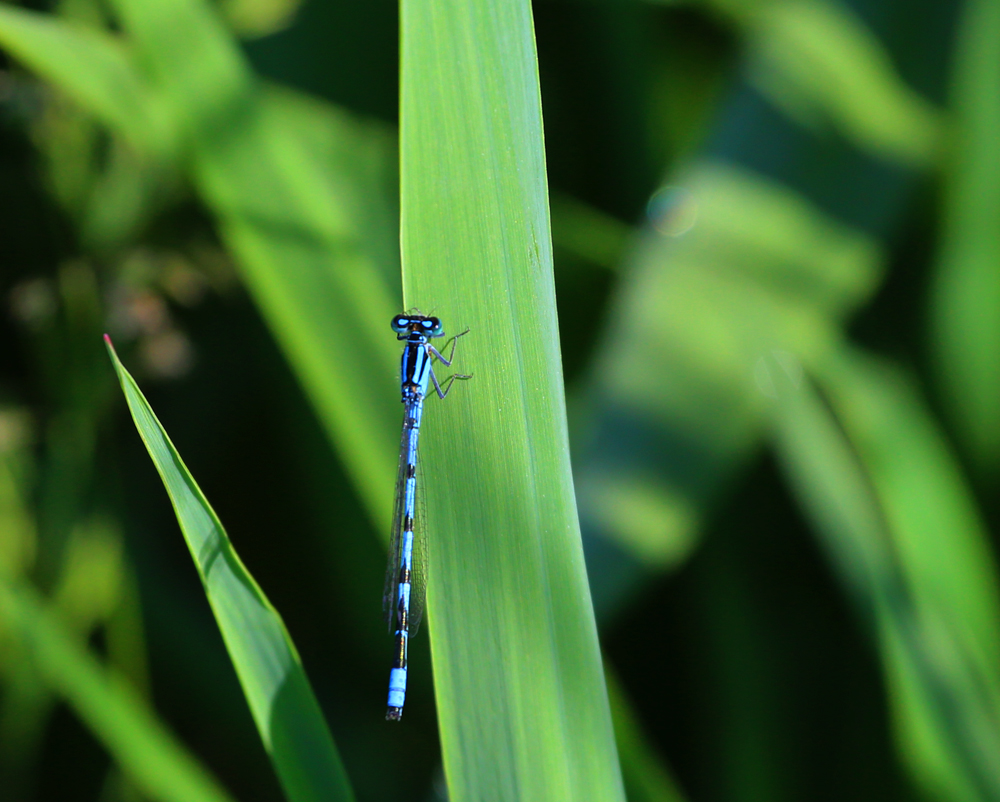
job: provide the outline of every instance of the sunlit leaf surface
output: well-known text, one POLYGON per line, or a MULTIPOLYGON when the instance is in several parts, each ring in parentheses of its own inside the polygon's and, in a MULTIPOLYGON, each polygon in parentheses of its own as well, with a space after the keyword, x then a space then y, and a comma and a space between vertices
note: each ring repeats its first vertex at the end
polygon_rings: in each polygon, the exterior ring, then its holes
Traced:
POLYGON ((445 403, 429 400, 423 437, 422 478, 427 489, 430 559, 429 609, 436 692, 445 770, 451 800, 621 799, 623 794, 579 533, 571 475, 555 302, 537 70, 529 3, 407 2, 402 7, 401 208, 405 303, 441 317, 452 334, 471 328, 461 342, 455 367, 475 377, 455 387, 445 403))

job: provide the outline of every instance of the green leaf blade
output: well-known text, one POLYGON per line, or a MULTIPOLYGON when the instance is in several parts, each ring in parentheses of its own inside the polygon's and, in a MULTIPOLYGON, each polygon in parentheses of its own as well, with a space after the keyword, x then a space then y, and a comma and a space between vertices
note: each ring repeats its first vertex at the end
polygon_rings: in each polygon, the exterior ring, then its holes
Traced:
POLYGON ((219 520, 198 487, 134 381, 122 365, 108 339, 108 349, 137 428, 164 483, 250 707, 253 717, 289 801, 353 800, 350 785, 296 651, 280 617, 237 556, 219 520))
POLYGON ((31 646, 35 664, 49 686, 65 698, 146 796, 159 802, 232 802, 232 798, 158 720, 129 685, 113 674, 104 671, 77 643, 30 588, 3 579, 0 583, 0 623, 13 629, 31 646))
POLYGON ((624 798, 579 534, 568 449, 565 404, 556 317, 540 105, 530 9, 528 3, 402 3, 401 187, 405 303, 441 317, 452 335, 470 326, 472 332, 462 339, 454 369, 475 377, 455 388, 444 404, 428 401, 421 466, 426 486, 430 564, 428 595, 436 692, 449 797, 454 800, 575 799, 611 800, 624 798))
POLYGON ((996 670, 1000 632, 997 573, 989 545, 955 464, 912 389, 885 367, 844 349, 818 374, 831 402, 828 408, 806 383, 790 382, 776 369, 778 403, 775 418, 776 444, 793 483, 840 574, 864 610, 871 616, 885 667, 901 749, 921 787, 936 797, 972 801, 994 799, 1000 791, 1000 777, 994 757, 1000 747, 1000 675, 996 670))
POLYGON ((952 97, 955 119, 955 136, 945 181, 942 247, 931 299, 931 324, 939 378, 952 413, 953 422, 966 448, 981 469, 995 473, 1000 464, 1000 313, 1000 154, 996 146, 996 133, 1000 124, 1000 76, 995 68, 1000 55, 1000 7, 988 0, 977 0, 963 5, 952 97))

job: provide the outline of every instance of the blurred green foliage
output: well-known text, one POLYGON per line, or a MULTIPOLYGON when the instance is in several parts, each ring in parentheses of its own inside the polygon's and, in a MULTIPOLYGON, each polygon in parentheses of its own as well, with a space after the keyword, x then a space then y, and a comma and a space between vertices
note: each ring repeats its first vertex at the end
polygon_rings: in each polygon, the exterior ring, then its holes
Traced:
MULTIPOLYGON (((609 697, 629 800, 1000 799, 1000 608, 995 564, 1000 343, 996 55, 1000 50, 1000 13, 986 0, 726 0, 692 3, 538 1, 534 8, 555 248, 556 285, 581 529, 606 661, 615 670, 609 697)), ((393 383, 397 347, 385 324, 400 304, 396 162, 398 12, 393 2, 65 0, 43 8, 0 7, 0 164, 4 253, 0 433, 0 786, 5 800, 282 799, 282 794, 158 479, 131 425, 99 337, 109 330, 253 575, 289 627, 358 799, 444 798, 427 647, 413 649, 414 679, 404 728, 380 721, 388 648, 378 610, 397 411, 393 383)))

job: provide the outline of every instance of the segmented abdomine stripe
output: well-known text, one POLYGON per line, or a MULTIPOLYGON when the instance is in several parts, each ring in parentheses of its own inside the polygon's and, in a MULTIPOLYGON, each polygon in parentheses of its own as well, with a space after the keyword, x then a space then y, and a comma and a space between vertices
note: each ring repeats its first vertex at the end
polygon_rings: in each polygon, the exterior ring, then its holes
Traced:
POLYGON ((390 678, 387 719, 396 721, 401 718, 405 695, 407 675, 407 654, 410 622, 409 617, 409 608, 412 574, 412 558, 414 535, 414 515, 416 500, 416 461, 423 396, 428 376, 429 362, 423 349, 412 355, 409 348, 404 353, 402 373, 405 381, 409 379, 414 385, 403 387, 403 400, 406 405, 403 428, 409 430, 406 446, 406 458, 405 481, 401 527, 402 546, 398 580, 396 612, 398 629, 395 634, 395 653, 390 678))
POLYGON ((396 635, 395 650, 395 655, 392 667, 397 669, 402 668, 406 668, 407 662, 407 635, 402 631, 397 631, 396 635))

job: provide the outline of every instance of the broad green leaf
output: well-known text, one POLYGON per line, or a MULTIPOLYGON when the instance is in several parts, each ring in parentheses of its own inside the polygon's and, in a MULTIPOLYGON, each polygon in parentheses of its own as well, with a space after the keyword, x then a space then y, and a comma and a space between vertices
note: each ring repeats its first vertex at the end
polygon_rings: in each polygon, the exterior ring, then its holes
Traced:
MULTIPOLYGON (((394 384, 399 355, 387 323, 399 309, 383 279, 383 271, 369 255, 379 248, 363 236, 354 221, 345 221, 339 231, 330 227, 349 213, 361 187, 350 187, 351 195, 345 198, 344 181, 330 181, 310 158, 307 137, 313 132, 296 127, 297 118, 283 115, 283 108, 266 104, 257 120, 232 131, 234 141, 220 145, 226 154, 207 152, 199 163, 199 182, 207 200, 218 214, 220 230, 238 260, 242 273, 334 441, 374 519, 382 526, 389 516, 393 477, 399 421, 398 384, 394 384)), ((344 131, 334 124, 331 132, 344 138, 344 131)))
POLYGON ((354 798, 338 755, 295 648, 281 618, 237 556, 220 522, 191 476, 130 374, 125 370, 108 341, 108 349, 134 421, 167 490, 259 732, 289 802, 349 800, 354 798))
POLYGON ((986 801, 1000 794, 1000 775, 995 758, 1000 746, 1000 627, 996 569, 987 540, 952 459, 909 386, 884 367, 849 352, 839 353, 821 369, 820 378, 833 406, 827 408, 799 373, 771 364, 769 372, 779 401, 774 410, 775 441, 792 484, 815 521, 822 540, 853 596, 872 617, 886 670, 903 753, 920 784, 936 798, 986 801))
POLYGON ((175 740, 127 683, 101 668, 46 608, 36 593, 25 585, 10 582, 0 577, 0 624, 11 629, 30 646, 35 665, 50 687, 63 696, 145 795, 159 802, 228 802, 232 799, 193 757, 175 740))
POLYGON ((368 132, 345 115, 322 114, 318 120, 261 91, 240 50, 212 6, 202 0, 115 0, 114 5, 135 48, 150 65, 151 76, 183 123, 193 157, 193 181, 212 211, 255 299, 304 384, 373 515, 379 522, 389 514, 392 487, 384 478, 393 474, 398 405, 392 379, 398 355, 386 324, 399 307, 372 256, 386 231, 368 225, 371 218, 358 211, 385 190, 366 181, 364 173, 353 169, 353 148, 368 132), (330 143, 323 145, 316 128, 324 128, 330 143))
POLYGON ((694 545, 702 508, 722 482, 759 442, 764 399, 756 385, 755 365, 773 349, 794 349, 810 360, 826 351, 843 317, 869 296, 878 278, 879 247, 869 238, 830 219, 797 193, 745 170, 703 160, 675 181, 676 200, 668 214, 683 214, 691 223, 685 231, 655 218, 632 253, 606 339, 599 353, 590 394, 595 435, 581 457, 577 480, 581 517, 593 535, 612 540, 648 568, 662 569, 678 564, 694 545))
POLYGON ((938 373, 964 446, 981 467, 996 469, 1000 464, 1000 261, 1000 150, 995 146, 1000 117, 1000 5, 990 0, 972 0, 964 5, 957 45, 952 100, 955 129, 945 177, 943 240, 936 279, 930 298, 938 373))
POLYGON ((171 157, 177 146, 174 123, 160 99, 139 69, 132 51, 117 37, 95 28, 0 3, 0 44, 8 53, 59 88, 103 122, 118 132, 136 149, 164 159, 171 157))
POLYGON ((129 46, 103 32, 42 15, 3 7, 0 16, 0 43, 139 149, 160 147, 160 130, 144 123, 146 116, 169 120, 171 134, 190 157, 185 165, 204 202, 212 209, 253 295, 297 372, 376 521, 387 519, 392 489, 384 476, 393 474, 399 410, 393 381, 398 355, 386 323, 399 308, 387 280, 397 262, 390 182, 385 174, 392 162, 391 140, 384 130, 287 90, 268 89, 258 83, 214 8, 200 0, 115 0, 129 46))
POLYGON ((429 400, 422 442, 430 553, 429 606, 435 685, 448 796, 453 802, 537 799, 613 800, 624 798, 578 527, 568 449, 565 403, 557 327, 537 69, 530 6, 527 1, 404 0, 401 18, 401 179, 402 242, 405 305, 440 315, 451 334, 471 328, 460 344, 454 367, 475 377, 455 387, 445 403, 429 400))

